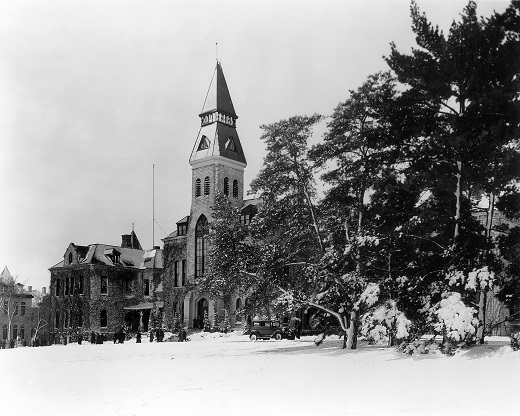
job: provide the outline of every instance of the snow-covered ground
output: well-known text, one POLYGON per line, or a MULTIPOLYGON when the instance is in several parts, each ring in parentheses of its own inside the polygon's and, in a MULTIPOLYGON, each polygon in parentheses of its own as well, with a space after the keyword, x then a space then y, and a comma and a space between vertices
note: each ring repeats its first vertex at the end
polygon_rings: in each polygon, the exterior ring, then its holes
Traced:
POLYGON ((180 415, 342 415, 519 415, 520 407, 517 397, 520 385, 520 352, 513 352, 505 339, 492 339, 484 346, 463 351, 451 358, 433 354, 409 356, 384 347, 363 347, 354 351, 341 350, 341 340, 328 338, 319 348, 315 346, 311 337, 293 341, 249 341, 247 337, 235 333, 220 337, 214 334, 191 335, 191 342, 137 343, 93 345, 88 344, 0 350, 0 414, 5 415, 180 415))

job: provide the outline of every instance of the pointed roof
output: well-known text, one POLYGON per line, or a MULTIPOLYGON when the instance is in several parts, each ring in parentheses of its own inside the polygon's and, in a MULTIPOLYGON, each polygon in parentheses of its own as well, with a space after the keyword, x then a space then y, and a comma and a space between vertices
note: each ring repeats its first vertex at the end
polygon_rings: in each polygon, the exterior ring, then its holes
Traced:
POLYGON ((215 163, 216 159, 220 159, 218 163, 231 163, 231 165, 239 169, 243 169, 247 164, 236 128, 236 122, 237 116, 234 109, 229 91, 224 76, 220 62, 217 62, 201 114, 199 115, 201 119, 201 127, 190 157, 190 163, 192 166, 204 164, 215 163))
POLYGON ((213 75, 202 110, 200 115, 216 111, 229 115, 235 118, 237 118, 226 81, 223 72, 221 64, 217 60, 217 63, 213 75))
POLYGON ((13 279, 13 277, 10 273, 7 267, 8 266, 5 266, 3 271, 0 276, 4 278, 5 279, 13 279))

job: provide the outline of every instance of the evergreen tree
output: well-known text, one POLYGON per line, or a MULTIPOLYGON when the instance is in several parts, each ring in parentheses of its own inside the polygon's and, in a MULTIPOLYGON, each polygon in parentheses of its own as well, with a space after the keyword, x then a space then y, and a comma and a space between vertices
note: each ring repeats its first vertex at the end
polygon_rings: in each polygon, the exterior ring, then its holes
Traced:
MULTIPOLYGON (((467 303, 473 298, 473 287, 466 291, 469 273, 493 266, 490 233, 493 212, 490 208, 487 234, 483 232, 472 219, 471 215, 476 195, 486 191, 491 202, 513 180, 518 179, 518 150, 512 145, 518 136, 520 115, 518 99, 520 58, 520 40, 518 34, 520 25, 519 4, 515 2, 502 14, 496 13, 488 19, 478 18, 476 2, 470 2, 463 12, 459 21, 454 21, 447 35, 432 25, 413 1, 411 8, 412 24, 418 47, 409 55, 400 53, 394 43, 387 62, 405 88, 396 105, 395 120, 396 132, 407 145, 403 147, 411 162, 411 170, 422 173, 416 177, 421 178, 426 188, 431 188, 433 201, 428 205, 436 211, 442 225, 437 227, 436 235, 445 236, 443 245, 449 246, 438 274, 439 288, 436 293, 449 296, 449 291, 460 291, 467 303), (452 279, 456 274, 464 279, 452 279), (445 287, 440 284, 443 275, 444 279, 445 287)), ((492 279, 485 278, 476 286, 479 293, 479 338, 483 340, 485 301, 492 279)), ((483 272, 478 276, 489 276, 483 272)))

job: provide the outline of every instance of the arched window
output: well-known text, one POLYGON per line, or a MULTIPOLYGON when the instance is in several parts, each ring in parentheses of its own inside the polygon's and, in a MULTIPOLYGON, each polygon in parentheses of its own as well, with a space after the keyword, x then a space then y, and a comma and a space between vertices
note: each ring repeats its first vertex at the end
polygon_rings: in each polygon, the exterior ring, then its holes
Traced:
POLYGON ((202 136, 202 137, 197 150, 198 151, 204 150, 209 148, 209 141, 206 136, 202 136))
POLYGON ((195 195, 196 197, 200 197, 201 195, 201 179, 197 179, 195 183, 195 195))
POLYGON ((208 223, 206 218, 203 214, 198 219, 195 231, 196 244, 195 251, 195 276, 196 278, 204 276, 206 261, 207 253, 207 249, 208 223))
POLYGON ((107 316, 107 312, 106 310, 102 310, 100 314, 100 327, 102 328, 106 328, 107 326, 108 321, 107 316))
POLYGON ((226 176, 224 179, 224 193, 227 197, 229 194, 229 180, 226 176))
POLYGON ((234 198, 238 198, 238 182, 239 181, 235 180, 233 182, 233 196, 234 198))
POLYGON ((204 182, 204 195, 209 195, 210 193, 210 179, 209 177, 205 177, 204 182))
POLYGON ((236 148, 235 143, 233 137, 229 136, 227 140, 225 146, 226 150, 234 152, 236 152, 236 148))

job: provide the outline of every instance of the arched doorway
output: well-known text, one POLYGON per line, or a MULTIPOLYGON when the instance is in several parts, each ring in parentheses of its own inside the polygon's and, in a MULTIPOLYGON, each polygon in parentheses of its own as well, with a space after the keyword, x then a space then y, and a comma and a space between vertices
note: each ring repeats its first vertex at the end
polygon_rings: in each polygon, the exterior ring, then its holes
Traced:
POLYGON ((209 303, 207 299, 203 298, 201 298, 197 303, 197 311, 193 326, 196 328, 198 328, 202 329, 204 326, 204 318, 205 314, 209 314, 209 303))

